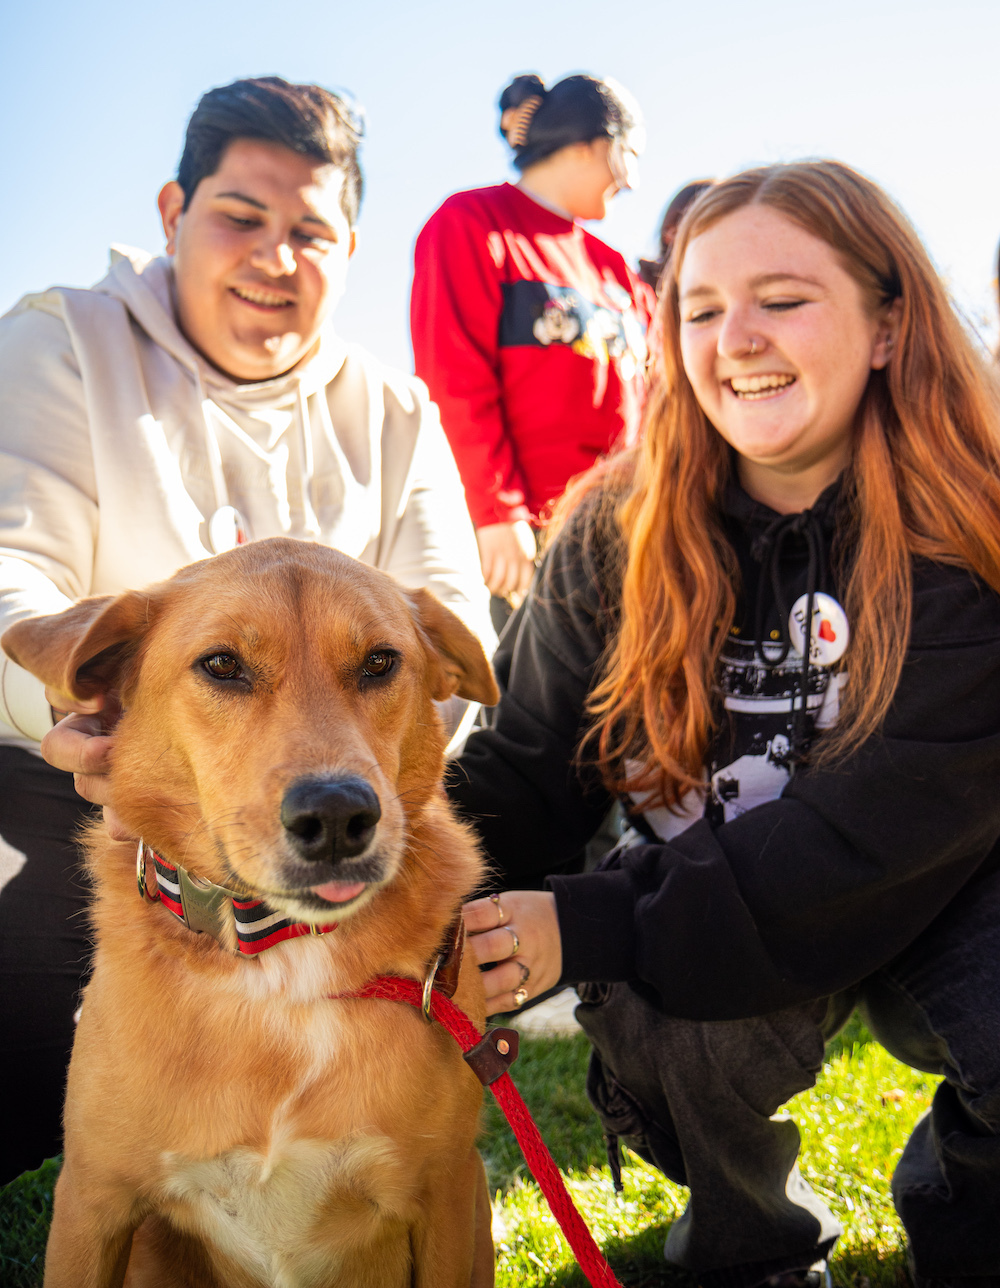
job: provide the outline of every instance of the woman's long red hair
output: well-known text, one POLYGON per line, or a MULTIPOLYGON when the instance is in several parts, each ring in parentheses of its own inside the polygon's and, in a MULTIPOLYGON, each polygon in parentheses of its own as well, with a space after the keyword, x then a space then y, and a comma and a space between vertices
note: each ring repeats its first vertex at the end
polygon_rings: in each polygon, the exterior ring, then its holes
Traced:
POLYGON ((910 633, 912 555, 968 568, 1000 592, 1000 418, 993 386, 916 235, 900 211, 876 185, 844 165, 821 160, 747 171, 710 188, 690 210, 679 231, 669 272, 662 286, 658 362, 641 441, 631 453, 602 463, 579 481, 559 509, 562 516, 596 487, 613 514, 621 539, 621 622, 588 703, 592 726, 587 742, 611 790, 647 793, 671 807, 691 788, 703 788, 703 762, 717 717, 713 686, 717 660, 736 613, 736 563, 720 526, 720 498, 732 471, 730 451, 697 403, 681 362, 677 278, 689 241, 726 216, 751 203, 770 207, 833 247, 874 308, 899 299, 899 331, 888 367, 872 374, 856 415, 852 461, 845 480, 851 519, 839 536, 845 606, 853 630, 839 721, 819 745, 818 760, 843 756, 877 730, 893 699, 910 633))

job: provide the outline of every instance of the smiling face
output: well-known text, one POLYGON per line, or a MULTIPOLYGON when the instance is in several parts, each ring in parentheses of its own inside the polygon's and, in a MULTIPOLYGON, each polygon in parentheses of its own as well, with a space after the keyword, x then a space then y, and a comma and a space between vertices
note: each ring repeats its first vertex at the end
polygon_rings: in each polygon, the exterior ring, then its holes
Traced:
POLYGON ((765 205, 747 205, 726 216, 689 241, 678 276, 682 361, 698 402, 713 426, 736 451, 739 479, 750 495, 784 514, 809 507, 849 461, 855 415, 872 370, 886 366, 895 336, 897 308, 873 306, 831 246, 765 205))
POLYGON ((322 325, 343 292, 347 267, 356 239, 340 203, 344 172, 271 143, 239 138, 226 149, 216 172, 200 181, 185 212, 184 192, 174 180, 165 186, 158 199, 169 253, 173 256, 178 323, 187 340, 214 366, 237 381, 262 381, 287 372, 313 351, 322 325))

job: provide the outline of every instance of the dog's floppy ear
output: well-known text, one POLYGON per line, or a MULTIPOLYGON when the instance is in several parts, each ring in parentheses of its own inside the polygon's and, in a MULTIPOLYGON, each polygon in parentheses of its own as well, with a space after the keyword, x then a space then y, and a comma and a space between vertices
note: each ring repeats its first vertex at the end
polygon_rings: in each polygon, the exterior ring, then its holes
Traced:
POLYGON ((118 596, 100 596, 83 599, 62 613, 21 620, 4 632, 0 644, 12 660, 51 687, 76 699, 89 699, 114 688, 123 665, 132 654, 149 624, 150 596, 144 593, 127 592, 118 596))
POLYGON ((490 706, 499 701, 499 692, 489 663, 479 641, 457 616, 424 588, 405 592, 413 608, 416 619, 431 647, 434 663, 432 696, 440 702, 454 695, 490 706))

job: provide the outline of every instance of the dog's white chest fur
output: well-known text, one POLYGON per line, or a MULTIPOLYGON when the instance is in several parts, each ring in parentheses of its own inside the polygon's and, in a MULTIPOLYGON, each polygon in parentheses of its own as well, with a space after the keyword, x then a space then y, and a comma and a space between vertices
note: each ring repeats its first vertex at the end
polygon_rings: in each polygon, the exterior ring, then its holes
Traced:
POLYGON ((200 1160, 167 1155, 161 1193, 170 1203, 172 1219, 274 1288, 308 1288, 329 1282, 337 1243, 352 1244, 359 1234, 372 1234, 384 1220, 401 1216, 406 1197, 400 1190, 394 1146, 384 1138, 371 1136, 335 1142, 312 1140, 287 1141, 267 1155, 242 1147, 212 1158, 200 1160))

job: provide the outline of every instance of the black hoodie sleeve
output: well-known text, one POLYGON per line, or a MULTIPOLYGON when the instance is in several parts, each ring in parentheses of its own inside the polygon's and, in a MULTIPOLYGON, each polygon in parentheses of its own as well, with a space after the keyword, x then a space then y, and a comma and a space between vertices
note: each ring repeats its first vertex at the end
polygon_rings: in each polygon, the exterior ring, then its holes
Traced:
POLYGON ((496 888, 539 888, 548 874, 571 867, 604 818, 612 802, 595 773, 577 765, 576 751, 582 734, 583 709, 612 615, 601 588, 605 575, 606 545, 596 540, 589 506, 585 505, 547 551, 533 589, 504 631, 493 662, 502 696, 489 728, 473 732, 459 761, 451 766, 447 786, 450 799, 474 825, 494 866, 496 888))
POLYGON ((568 766, 578 741, 581 709, 607 632, 594 570, 565 544, 552 552, 538 591, 503 640, 500 670, 503 695, 495 729, 474 734, 461 763, 467 778, 452 795, 476 822, 508 885, 533 885, 544 870, 557 899, 566 982, 629 980, 670 1014, 706 1020, 761 1014, 825 995, 863 978, 911 943, 966 883, 995 862, 1000 830, 1000 598, 967 573, 919 562, 915 570, 912 638, 892 708, 881 732, 832 768, 801 768, 780 797, 716 828, 703 819, 668 843, 635 846, 624 852, 616 869, 562 876, 557 870, 596 827, 608 799, 568 766))

